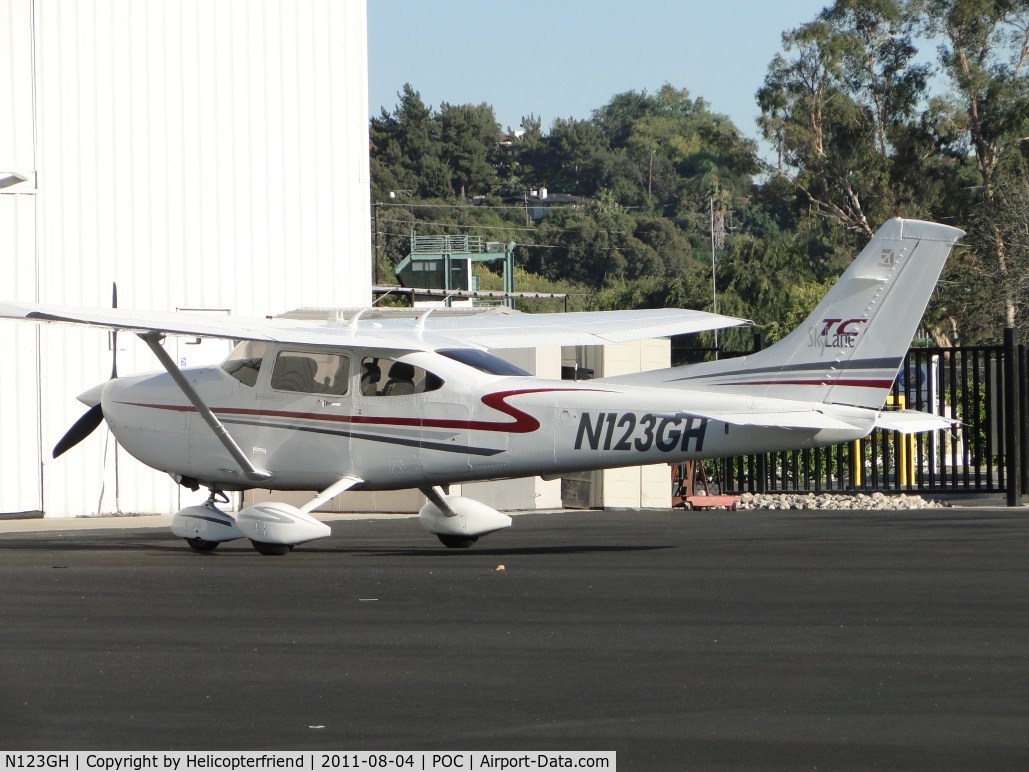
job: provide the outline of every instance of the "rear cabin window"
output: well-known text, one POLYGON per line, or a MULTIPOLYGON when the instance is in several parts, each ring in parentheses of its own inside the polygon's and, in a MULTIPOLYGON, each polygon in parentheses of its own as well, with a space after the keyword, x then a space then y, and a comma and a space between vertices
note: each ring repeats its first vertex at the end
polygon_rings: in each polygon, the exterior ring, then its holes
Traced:
POLYGON ((255 387, 267 346, 266 342, 254 341, 244 341, 237 344, 226 360, 222 363, 222 369, 248 387, 255 387))
POLYGON ((361 364, 360 389, 363 396, 385 397, 410 395, 433 391, 442 387, 443 383, 442 379, 430 372, 409 363, 387 358, 365 357, 361 364))
POLYGON ((531 374, 509 362, 488 352, 476 349, 440 349, 437 353, 486 373, 496 375, 527 376, 531 374))
POLYGON ((350 370, 350 360, 347 356, 325 352, 297 351, 284 350, 277 355, 271 378, 271 388, 281 391, 341 396, 347 393, 350 370))

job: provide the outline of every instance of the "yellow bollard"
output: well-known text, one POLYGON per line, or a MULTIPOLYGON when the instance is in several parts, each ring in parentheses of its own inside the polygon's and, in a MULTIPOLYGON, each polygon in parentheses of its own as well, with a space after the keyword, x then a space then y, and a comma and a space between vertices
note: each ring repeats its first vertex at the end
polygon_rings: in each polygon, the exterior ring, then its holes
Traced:
MULTIPOLYGON (((907 486, 913 484, 915 478, 914 469, 914 436, 910 434, 901 434, 897 435, 896 448, 897 478, 899 486, 907 486)), ((891 395, 886 401, 886 406, 896 406, 899 410, 904 410, 906 406, 906 399, 902 394, 895 398, 891 395)))

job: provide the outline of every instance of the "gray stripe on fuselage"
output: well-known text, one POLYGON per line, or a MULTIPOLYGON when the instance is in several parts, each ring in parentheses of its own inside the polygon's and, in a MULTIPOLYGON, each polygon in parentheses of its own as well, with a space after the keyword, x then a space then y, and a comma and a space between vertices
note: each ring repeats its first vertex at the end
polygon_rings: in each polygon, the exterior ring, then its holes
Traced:
POLYGON ((222 417, 222 422, 228 424, 250 425, 265 428, 271 428, 339 436, 362 440, 455 453, 464 453, 469 455, 486 456, 491 456, 503 453, 505 449, 495 449, 428 441, 411 438, 393 437, 361 433, 347 430, 291 425, 254 420, 222 417))
POLYGON ((903 356, 898 358, 883 358, 846 361, 842 363, 825 362, 821 363, 816 362, 793 365, 782 364, 777 366, 732 370, 717 373, 690 375, 680 378, 671 379, 666 382, 671 382, 722 377, 737 377, 743 375, 752 375, 770 373, 776 373, 787 374, 792 372, 816 371, 831 368, 840 373, 855 370, 877 370, 898 369, 903 361, 903 356))

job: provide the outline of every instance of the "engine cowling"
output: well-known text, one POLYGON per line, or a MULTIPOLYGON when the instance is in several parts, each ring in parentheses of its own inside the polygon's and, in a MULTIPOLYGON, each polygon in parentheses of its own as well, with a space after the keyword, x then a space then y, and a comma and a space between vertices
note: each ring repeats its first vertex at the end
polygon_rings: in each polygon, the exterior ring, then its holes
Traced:
POLYGON ((332 532, 328 525, 290 505, 278 502, 264 502, 246 508, 240 512, 236 519, 236 526, 243 535, 254 541, 272 544, 286 544, 293 545, 329 536, 332 532))
POLYGON ((243 538, 244 534, 236 527, 236 522, 232 517, 212 506, 197 505, 184 508, 176 513, 172 518, 170 526, 173 533, 179 537, 189 539, 197 539, 214 543, 243 538))
POLYGON ((455 514, 449 515, 430 501, 423 506, 419 513, 419 519, 423 527, 435 534, 474 537, 479 537, 509 527, 512 523, 510 516, 503 514, 481 502, 460 496, 445 496, 445 501, 455 514))

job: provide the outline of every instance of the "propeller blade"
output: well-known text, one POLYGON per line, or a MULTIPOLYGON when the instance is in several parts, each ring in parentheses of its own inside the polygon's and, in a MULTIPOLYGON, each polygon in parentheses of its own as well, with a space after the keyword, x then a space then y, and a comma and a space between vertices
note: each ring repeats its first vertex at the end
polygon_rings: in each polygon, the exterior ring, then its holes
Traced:
MULTIPOLYGON (((118 378, 117 369, 117 337, 118 333, 116 329, 111 332, 112 354, 112 361, 111 380, 118 378)), ((112 282, 112 308, 118 308, 118 301, 117 286, 116 282, 112 282)))
POLYGON ((89 408, 85 414, 81 416, 56 445, 53 450, 53 455, 55 459, 76 445, 92 433, 100 424, 103 420, 103 414, 101 405, 97 404, 89 408))
MULTIPOLYGON (((90 407, 72 426, 54 447, 52 457, 57 458, 78 444, 92 433, 100 424, 104 418, 101 405, 99 401, 90 407)), ((112 351, 112 366, 110 380, 117 379, 117 330, 112 330, 110 338, 112 351)), ((112 308, 118 308, 118 294, 116 282, 112 282, 112 308)))

